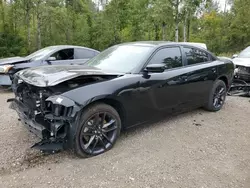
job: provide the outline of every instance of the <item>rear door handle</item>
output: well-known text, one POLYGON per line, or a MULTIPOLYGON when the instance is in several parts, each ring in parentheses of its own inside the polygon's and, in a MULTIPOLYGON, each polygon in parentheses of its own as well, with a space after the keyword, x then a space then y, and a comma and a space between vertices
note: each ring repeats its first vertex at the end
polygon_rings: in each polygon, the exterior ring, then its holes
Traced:
POLYGON ((217 72, 217 69, 216 68, 212 68, 212 72, 215 73, 217 72))

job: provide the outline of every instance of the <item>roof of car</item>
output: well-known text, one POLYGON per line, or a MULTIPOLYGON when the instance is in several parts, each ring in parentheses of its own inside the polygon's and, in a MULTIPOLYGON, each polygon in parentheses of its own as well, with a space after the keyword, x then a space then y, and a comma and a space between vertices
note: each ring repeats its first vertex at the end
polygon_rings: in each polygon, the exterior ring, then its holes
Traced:
POLYGON ((82 48, 92 50, 97 52, 99 51, 91 48, 90 48, 82 46, 72 45, 55 45, 53 46, 47 46, 47 48, 63 49, 66 48, 82 48))
POLYGON ((138 41, 136 42, 131 42, 120 44, 122 45, 129 44, 133 45, 146 46, 158 46, 171 45, 169 44, 176 45, 189 45, 203 48, 207 49, 206 44, 202 43, 188 42, 180 42, 164 41, 138 41))

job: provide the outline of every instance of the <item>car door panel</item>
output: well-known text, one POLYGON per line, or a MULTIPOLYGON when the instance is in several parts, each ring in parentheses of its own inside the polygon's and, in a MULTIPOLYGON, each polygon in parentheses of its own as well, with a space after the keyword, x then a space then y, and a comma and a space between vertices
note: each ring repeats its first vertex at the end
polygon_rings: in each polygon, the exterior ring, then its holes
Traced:
POLYGON ((179 70, 173 70, 171 71, 170 71, 158 74, 151 74, 149 80, 144 79, 146 80, 141 81, 141 86, 146 85, 146 86, 151 84, 152 91, 149 94, 149 98, 154 110, 161 111, 171 111, 172 108, 175 108, 184 101, 180 100, 182 99, 182 87, 183 82, 180 78, 180 75, 178 75, 182 72, 179 70))
POLYGON ((64 49, 61 49, 54 52, 50 56, 50 57, 54 57, 56 59, 54 60, 45 60, 44 63, 46 65, 62 65, 66 64, 64 65, 70 64, 74 62, 74 49, 72 48, 68 48, 64 49))
POLYGON ((137 118, 137 123, 148 119, 152 119, 152 117, 156 117, 163 114, 170 113, 175 109, 177 109, 182 103, 186 103, 183 100, 183 95, 185 95, 185 91, 182 90, 183 86, 183 80, 179 78, 182 74, 182 61, 181 52, 179 47, 167 48, 163 48, 158 50, 150 60, 148 64, 161 63, 166 64, 168 68, 165 72, 159 73, 149 73, 146 75, 142 74, 136 91, 138 100, 135 100, 137 104, 138 108, 138 112, 140 112, 140 109, 143 109, 143 113, 138 113, 137 118))
POLYGON ((177 112, 187 111, 185 110, 202 105, 207 99, 208 95, 213 83, 217 76, 215 72, 213 72, 211 67, 217 63, 211 63, 209 64, 204 64, 196 66, 185 67, 169 70, 165 72, 161 73, 155 73, 149 74, 149 78, 141 77, 138 87, 134 91, 134 95, 136 103, 138 113, 136 122, 141 123, 150 119, 153 117, 157 117, 160 115, 165 115, 177 112), (140 113, 141 109, 143 109, 143 113, 140 113))
POLYGON ((216 77, 216 72, 213 72, 210 67, 210 66, 207 68, 203 68, 199 66, 193 66, 193 71, 184 74, 185 79, 182 81, 186 83, 185 86, 187 88, 183 88, 187 91, 186 94, 187 103, 188 105, 192 105, 203 104, 205 100, 206 101, 210 90, 213 84, 213 81, 216 77))
POLYGON ((185 91, 186 87, 183 80, 179 78, 183 75, 182 69, 177 69, 161 73, 156 73, 150 74, 150 78, 146 78, 142 76, 139 80, 139 82, 131 92, 130 96, 131 104, 126 104, 126 108, 128 108, 130 113, 131 117, 133 117, 133 124, 139 124, 155 118, 156 118, 179 111, 185 110, 186 103, 185 98, 185 91), (135 112, 138 115, 134 116, 135 112), (133 97, 133 101, 131 100, 133 97))
POLYGON ((79 59, 75 60, 76 59, 72 60, 65 60, 51 61, 51 64, 54 65, 79 65, 83 64, 87 61, 89 60, 87 59, 79 59))
POLYGON ((186 97, 188 99, 188 103, 186 103, 190 106, 199 106, 204 105, 204 103, 208 100, 208 96, 213 84, 213 81, 216 79, 217 75, 217 67, 216 69, 217 64, 210 60, 210 55, 205 52, 201 50, 197 49, 193 47, 185 47, 184 49, 186 60, 185 65, 186 65, 184 69, 182 70, 187 70, 187 73, 184 74, 185 78, 187 94, 186 97))
POLYGON ((74 51, 74 62, 71 64, 83 64, 89 60, 90 59, 97 55, 98 53, 95 51, 83 48, 75 48, 74 51))

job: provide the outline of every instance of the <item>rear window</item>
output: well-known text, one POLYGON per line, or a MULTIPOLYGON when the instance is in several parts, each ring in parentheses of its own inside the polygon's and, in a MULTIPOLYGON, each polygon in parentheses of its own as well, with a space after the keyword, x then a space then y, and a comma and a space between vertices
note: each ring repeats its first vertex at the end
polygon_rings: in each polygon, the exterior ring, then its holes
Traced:
POLYGON ((88 59, 93 58, 96 54, 96 52, 91 50, 85 49, 81 49, 77 48, 76 50, 75 48, 75 59, 88 59))
POLYGON ((194 48, 192 48, 184 47, 184 51, 187 59, 187 64, 190 65, 206 62, 210 61, 209 60, 209 54, 201 50, 194 48))

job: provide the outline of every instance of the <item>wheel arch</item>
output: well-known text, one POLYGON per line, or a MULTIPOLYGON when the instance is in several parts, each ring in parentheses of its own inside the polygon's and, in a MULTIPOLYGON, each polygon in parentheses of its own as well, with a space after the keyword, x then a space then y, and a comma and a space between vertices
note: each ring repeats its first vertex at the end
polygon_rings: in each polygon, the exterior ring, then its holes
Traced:
POLYGON ((109 105, 115 109, 118 113, 120 117, 122 125, 121 126, 122 130, 125 127, 126 123, 126 111, 124 107, 121 102, 115 99, 111 98, 101 98, 99 99, 98 99, 89 103, 85 106, 83 107, 82 111, 83 111, 90 106, 94 105, 98 103, 103 103, 109 105))
POLYGON ((227 89, 231 88, 230 87, 228 79, 224 74, 222 77, 221 75, 218 79, 218 80, 222 80, 226 85, 227 89))

